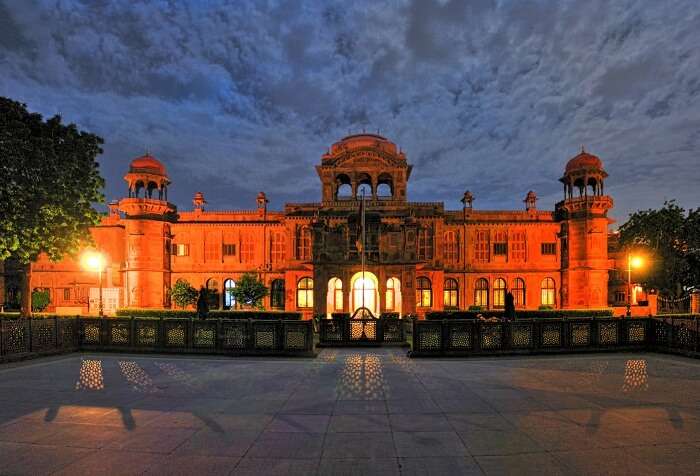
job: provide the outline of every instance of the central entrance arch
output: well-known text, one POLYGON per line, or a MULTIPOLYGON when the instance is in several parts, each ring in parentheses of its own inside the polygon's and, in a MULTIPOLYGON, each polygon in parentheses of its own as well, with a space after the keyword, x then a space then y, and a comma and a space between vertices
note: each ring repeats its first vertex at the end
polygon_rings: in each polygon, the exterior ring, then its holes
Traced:
POLYGON ((366 271, 360 271, 352 276, 351 282, 350 302, 353 316, 358 309, 365 308, 369 310, 375 317, 380 314, 379 304, 378 279, 373 273, 366 271))

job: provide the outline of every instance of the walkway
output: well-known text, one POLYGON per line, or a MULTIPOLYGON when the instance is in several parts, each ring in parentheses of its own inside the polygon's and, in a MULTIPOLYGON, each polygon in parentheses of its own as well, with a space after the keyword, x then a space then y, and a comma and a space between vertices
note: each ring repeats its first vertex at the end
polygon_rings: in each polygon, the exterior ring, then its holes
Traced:
POLYGON ((5 474, 179 474, 539 474, 697 474, 700 463, 700 361, 654 354, 619 354, 459 360, 407 359, 401 348, 325 349, 317 359, 242 358, 220 359, 190 357, 79 354, 0 367, 0 473, 5 474))

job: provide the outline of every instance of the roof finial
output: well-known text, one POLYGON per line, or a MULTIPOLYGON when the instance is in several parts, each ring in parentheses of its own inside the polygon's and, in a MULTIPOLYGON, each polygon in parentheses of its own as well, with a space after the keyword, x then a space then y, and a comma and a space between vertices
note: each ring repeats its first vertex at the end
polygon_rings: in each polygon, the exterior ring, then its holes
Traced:
POLYGON ((581 153, 585 153, 585 149, 583 143, 581 146, 581 153))

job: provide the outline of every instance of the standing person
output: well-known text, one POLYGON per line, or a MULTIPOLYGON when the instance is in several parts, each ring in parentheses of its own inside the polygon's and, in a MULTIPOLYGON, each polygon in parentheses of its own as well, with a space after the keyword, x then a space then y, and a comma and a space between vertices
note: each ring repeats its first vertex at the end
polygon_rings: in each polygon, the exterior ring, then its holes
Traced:
POLYGON ((515 315, 515 310, 514 297, 512 293, 508 290, 505 296, 505 306, 504 315, 507 320, 514 320, 516 316, 515 315))
POLYGON ((207 292, 203 285, 200 289, 196 304, 197 314, 198 319, 205 319, 209 311, 207 296, 207 292))

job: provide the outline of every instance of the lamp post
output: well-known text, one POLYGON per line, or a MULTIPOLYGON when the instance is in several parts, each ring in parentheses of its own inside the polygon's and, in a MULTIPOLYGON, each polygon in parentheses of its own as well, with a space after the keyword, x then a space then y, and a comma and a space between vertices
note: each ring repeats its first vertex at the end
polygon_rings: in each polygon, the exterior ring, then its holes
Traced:
POLYGON ((626 315, 628 318, 631 317, 631 296, 632 290, 631 275, 631 271, 633 267, 638 268, 642 266, 642 259, 637 256, 633 257, 628 251, 627 256, 627 271, 628 277, 627 288, 627 308, 626 315))
POLYGON ((103 310, 102 273, 104 266, 104 257, 100 252, 94 251, 84 253, 82 260, 83 266, 88 270, 97 272, 98 276, 99 295, 98 308, 98 313, 99 317, 103 317, 104 313, 103 310))

